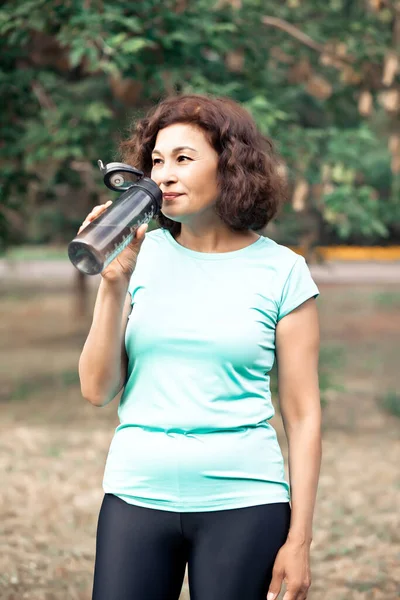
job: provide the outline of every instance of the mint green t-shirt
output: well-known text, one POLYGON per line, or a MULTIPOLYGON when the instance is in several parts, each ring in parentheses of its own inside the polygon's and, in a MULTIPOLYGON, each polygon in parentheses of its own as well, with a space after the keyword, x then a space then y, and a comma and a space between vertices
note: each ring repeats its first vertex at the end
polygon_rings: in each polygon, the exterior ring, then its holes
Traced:
POLYGON ((104 492, 115 494, 129 503, 146 507, 181 512, 229 509, 290 500, 289 485, 285 478, 283 458, 275 430, 269 423, 274 414, 269 387, 269 374, 275 358, 275 330, 278 321, 308 299, 320 294, 303 257, 263 236, 246 248, 224 253, 202 253, 182 247, 166 229, 157 229, 146 234, 129 287, 132 300, 132 309, 126 329, 126 347, 129 360, 126 385, 118 409, 120 423, 113 437, 106 463, 103 484, 104 492))

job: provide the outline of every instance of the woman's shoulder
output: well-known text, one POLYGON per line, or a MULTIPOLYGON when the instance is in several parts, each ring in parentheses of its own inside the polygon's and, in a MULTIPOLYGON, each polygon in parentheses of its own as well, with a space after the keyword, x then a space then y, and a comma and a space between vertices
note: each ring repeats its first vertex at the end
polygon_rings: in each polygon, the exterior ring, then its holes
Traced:
POLYGON ((165 243, 165 237, 164 230, 160 228, 156 228, 146 232, 145 237, 143 241, 143 249, 146 248, 146 252, 150 252, 153 250, 155 251, 160 245, 165 243))
POLYGON ((145 240, 155 241, 159 239, 164 239, 164 231, 162 228, 158 227, 156 228, 151 230, 146 231, 145 236, 145 240))
POLYGON ((287 267, 291 268, 296 262, 305 260, 302 256, 294 251, 289 247, 279 243, 264 235, 264 247, 269 258, 282 267, 287 267))

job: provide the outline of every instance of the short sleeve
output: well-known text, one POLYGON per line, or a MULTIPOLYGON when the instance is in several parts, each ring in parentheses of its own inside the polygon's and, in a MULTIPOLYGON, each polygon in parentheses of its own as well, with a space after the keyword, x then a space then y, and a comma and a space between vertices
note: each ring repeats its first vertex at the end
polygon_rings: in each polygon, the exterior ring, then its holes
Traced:
POLYGON ((312 277, 305 259, 299 255, 296 260, 289 274, 283 287, 280 302, 277 319, 278 321, 295 309, 307 300, 311 298, 316 298, 319 294, 319 290, 312 277))
POLYGON ((131 297, 133 297, 137 283, 137 278, 135 275, 135 271, 134 271, 131 276, 128 287, 128 292, 130 293, 131 297))
POLYGON ((131 305, 135 304, 137 300, 137 295, 141 293, 141 289, 143 288, 143 279, 140 274, 138 267, 138 262, 131 276, 128 287, 128 291, 131 296, 131 305))

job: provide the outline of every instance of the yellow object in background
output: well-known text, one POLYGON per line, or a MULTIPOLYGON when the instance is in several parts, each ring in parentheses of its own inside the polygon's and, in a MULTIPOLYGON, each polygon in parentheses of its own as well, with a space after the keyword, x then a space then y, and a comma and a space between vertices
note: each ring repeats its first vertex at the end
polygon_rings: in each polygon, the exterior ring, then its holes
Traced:
MULTIPOLYGON (((367 247, 359 246, 317 246, 312 249, 312 254, 319 256, 325 260, 340 261, 400 261, 400 246, 388 246, 390 247, 374 246, 367 247)), ((305 249, 300 246, 291 246, 291 249, 297 253, 305 256, 305 249)))

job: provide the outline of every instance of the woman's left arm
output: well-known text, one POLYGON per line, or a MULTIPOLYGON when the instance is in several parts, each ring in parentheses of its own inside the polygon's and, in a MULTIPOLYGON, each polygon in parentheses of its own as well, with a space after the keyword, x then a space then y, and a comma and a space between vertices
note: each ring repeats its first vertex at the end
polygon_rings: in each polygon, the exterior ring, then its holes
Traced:
POLYGON ((312 538, 312 525, 321 461, 321 410, 318 375, 319 343, 319 326, 317 309, 315 300, 311 298, 279 321, 276 330, 276 346, 278 377, 279 400, 284 428, 287 436, 289 453, 289 476, 291 492, 291 521, 287 540, 280 550, 275 561, 273 575, 267 598, 271 600, 276 599, 284 579, 287 589, 283 600, 305 600, 311 583, 309 557, 312 538))

